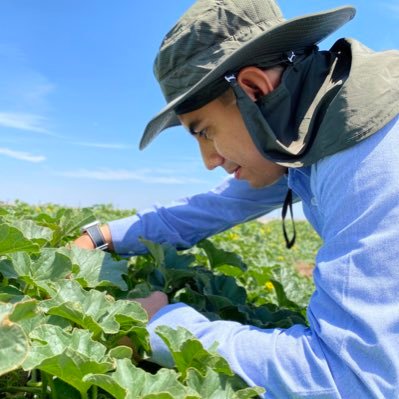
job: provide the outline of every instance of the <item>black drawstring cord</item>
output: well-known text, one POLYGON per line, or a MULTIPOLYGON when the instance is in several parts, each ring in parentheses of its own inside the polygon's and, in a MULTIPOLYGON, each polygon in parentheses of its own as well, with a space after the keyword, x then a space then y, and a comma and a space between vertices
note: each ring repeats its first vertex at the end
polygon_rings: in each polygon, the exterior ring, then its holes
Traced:
POLYGON ((289 249, 294 245, 296 238, 296 233, 295 224, 293 216, 292 202, 293 202, 292 194, 292 190, 290 189, 289 188, 282 208, 282 224, 283 232, 286 243, 286 247, 289 249), (288 235, 286 230, 285 221, 286 216, 288 207, 290 211, 290 212, 293 229, 293 235, 291 239, 288 238, 288 235))

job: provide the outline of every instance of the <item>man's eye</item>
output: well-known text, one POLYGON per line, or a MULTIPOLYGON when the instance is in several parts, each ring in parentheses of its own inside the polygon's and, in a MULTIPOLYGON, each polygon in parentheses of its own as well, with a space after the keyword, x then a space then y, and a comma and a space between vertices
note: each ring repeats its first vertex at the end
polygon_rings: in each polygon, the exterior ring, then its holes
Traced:
POLYGON ((198 132, 198 136, 206 139, 210 139, 209 138, 207 134, 206 129, 204 129, 198 132))

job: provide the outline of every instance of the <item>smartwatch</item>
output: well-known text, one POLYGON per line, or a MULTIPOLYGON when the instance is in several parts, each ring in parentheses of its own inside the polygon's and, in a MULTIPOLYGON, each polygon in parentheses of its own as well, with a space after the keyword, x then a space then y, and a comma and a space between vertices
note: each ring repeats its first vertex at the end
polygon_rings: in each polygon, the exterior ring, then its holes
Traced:
POLYGON ((90 237, 96 249, 106 250, 108 248, 108 244, 105 240, 100 227, 100 223, 99 221, 95 221, 93 222, 88 224, 82 227, 81 231, 83 235, 83 233, 87 233, 89 237, 90 237))

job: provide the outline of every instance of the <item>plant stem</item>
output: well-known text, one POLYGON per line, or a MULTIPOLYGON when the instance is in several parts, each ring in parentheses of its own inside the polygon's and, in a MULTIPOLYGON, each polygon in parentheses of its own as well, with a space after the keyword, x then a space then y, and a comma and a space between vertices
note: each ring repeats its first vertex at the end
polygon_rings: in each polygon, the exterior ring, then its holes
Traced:
POLYGON ((36 383, 38 382, 38 373, 37 369, 33 369, 31 373, 31 382, 36 383))
POLYGON ((51 394, 51 398, 54 399, 58 399, 58 397, 57 393, 53 379, 53 376, 49 374, 47 374, 46 377, 48 385, 50 388, 51 394))
POLYGON ((47 394, 48 382, 48 378, 47 374, 43 371, 41 371, 42 388, 41 399, 47 399, 47 394))
POLYGON ((93 385, 92 388, 92 399, 97 399, 98 389, 99 388, 95 385, 93 385))

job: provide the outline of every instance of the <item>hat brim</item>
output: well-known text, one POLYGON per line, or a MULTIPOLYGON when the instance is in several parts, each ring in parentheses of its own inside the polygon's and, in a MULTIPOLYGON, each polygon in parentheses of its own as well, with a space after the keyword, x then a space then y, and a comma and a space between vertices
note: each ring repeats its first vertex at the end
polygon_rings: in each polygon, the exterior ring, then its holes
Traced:
POLYGON ((354 17, 356 12, 355 8, 350 6, 336 8, 287 20, 269 30, 264 32, 240 47, 234 52, 230 54, 196 84, 180 96, 176 98, 165 106, 147 125, 139 145, 140 150, 144 149, 148 144, 164 130, 170 127, 180 125, 180 122, 173 110, 180 104, 208 85, 228 72, 241 67, 245 61, 253 58, 257 55, 263 53, 277 54, 286 52, 296 49, 306 48, 319 43, 338 29, 354 17))

